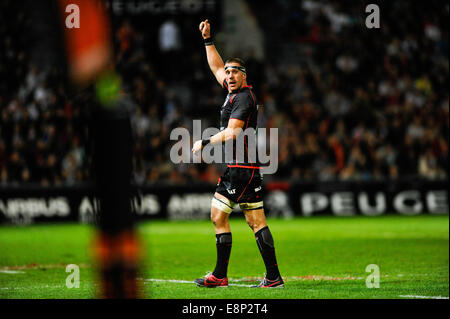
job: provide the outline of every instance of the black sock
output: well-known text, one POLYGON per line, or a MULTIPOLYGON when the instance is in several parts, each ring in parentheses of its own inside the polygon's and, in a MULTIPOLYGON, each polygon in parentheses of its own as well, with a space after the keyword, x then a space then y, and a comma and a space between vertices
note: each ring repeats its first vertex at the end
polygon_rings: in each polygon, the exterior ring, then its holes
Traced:
POLYGON ((232 241, 232 236, 230 232, 226 233, 216 234, 217 261, 215 269, 213 273, 214 276, 219 279, 227 277, 227 271, 229 259, 231 251, 232 241))
POLYGON ((270 280, 274 280, 280 275, 275 254, 274 243, 273 238, 269 229, 268 226, 266 226, 255 233, 256 241, 266 267, 266 278, 270 280))

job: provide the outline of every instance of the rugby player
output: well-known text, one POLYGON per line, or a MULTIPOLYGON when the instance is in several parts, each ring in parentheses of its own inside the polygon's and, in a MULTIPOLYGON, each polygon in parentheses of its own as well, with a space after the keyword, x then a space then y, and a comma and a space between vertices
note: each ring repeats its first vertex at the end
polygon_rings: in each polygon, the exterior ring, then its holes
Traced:
MULTIPOLYGON (((232 245, 232 236, 229 221, 229 216, 235 206, 239 205, 243 211, 248 224, 255 234, 257 244, 266 268, 266 275, 257 287, 262 288, 279 288, 284 287, 284 282, 280 274, 277 263, 274 246, 274 240, 266 222, 263 205, 263 197, 262 176, 260 172, 260 166, 248 156, 245 151, 244 163, 238 163, 237 158, 233 156, 234 161, 228 164, 224 175, 220 177, 211 205, 211 219, 214 225, 216 236, 217 259, 214 271, 203 278, 193 280, 199 287, 228 287, 227 269, 232 245)), ((257 104, 251 86, 247 84, 247 76, 244 61, 238 58, 231 58, 224 63, 213 43, 210 33, 210 22, 206 20, 200 23, 199 29, 204 40, 208 64, 218 82, 227 90, 228 94, 220 112, 221 131, 206 140, 195 141, 192 151, 197 154, 206 144, 223 144, 226 140, 234 139, 247 128, 257 129, 257 104)), ((244 145, 248 145, 248 136, 244 136, 244 145)))

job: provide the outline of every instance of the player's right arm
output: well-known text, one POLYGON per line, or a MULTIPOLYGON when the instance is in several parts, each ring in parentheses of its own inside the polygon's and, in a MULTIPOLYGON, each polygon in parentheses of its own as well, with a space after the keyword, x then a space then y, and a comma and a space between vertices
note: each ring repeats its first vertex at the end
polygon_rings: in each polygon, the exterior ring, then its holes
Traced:
MULTIPOLYGON (((209 45, 205 46, 208 64, 212 72, 221 86, 223 86, 224 81, 226 77, 223 61, 217 50, 214 45, 209 45)), ((201 22, 199 26, 199 29, 202 35, 203 39, 206 39, 210 37, 210 24, 207 18, 206 20, 201 22)))

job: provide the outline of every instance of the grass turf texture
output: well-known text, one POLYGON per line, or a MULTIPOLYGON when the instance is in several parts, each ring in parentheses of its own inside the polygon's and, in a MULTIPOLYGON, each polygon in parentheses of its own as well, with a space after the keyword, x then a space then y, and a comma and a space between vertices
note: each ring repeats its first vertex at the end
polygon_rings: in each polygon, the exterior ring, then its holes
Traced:
MULTIPOLYGON (((242 218, 234 218, 230 220, 233 236, 233 244, 228 274, 231 283, 237 285, 226 288, 200 288, 191 283, 148 280, 154 279, 190 281, 214 269, 216 253, 213 228, 209 221, 181 221, 177 222, 159 221, 140 223, 139 230, 144 250, 141 274, 144 298, 185 299, 246 299, 363 298, 407 298, 402 295, 449 297, 449 220, 447 216, 396 216, 340 218, 334 217, 298 218, 291 220, 269 219, 269 225, 274 237, 278 262, 282 274, 286 281, 284 289, 254 289, 244 286, 258 283, 265 271, 253 234, 242 218), (370 264, 377 264, 380 269, 380 288, 370 289, 366 287, 366 267, 370 264)), ((90 246, 94 232, 92 226, 73 224, 55 224, 28 226, 0 226, 0 298, 96 298, 96 274, 90 246), (78 264, 80 268, 80 288, 68 289, 65 284, 68 275, 65 271, 66 264, 78 264)))

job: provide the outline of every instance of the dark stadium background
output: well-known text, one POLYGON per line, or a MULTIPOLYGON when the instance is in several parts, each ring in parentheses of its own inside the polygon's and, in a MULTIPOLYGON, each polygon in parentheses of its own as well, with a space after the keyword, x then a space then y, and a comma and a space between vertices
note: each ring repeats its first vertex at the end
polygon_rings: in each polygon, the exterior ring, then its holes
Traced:
MULTIPOLYGON (((223 168, 219 165, 193 164, 173 164, 168 156, 173 143, 169 137, 172 129, 183 126, 192 131, 192 119, 202 119, 202 128, 218 127, 219 110, 225 95, 209 70, 198 25, 205 17, 210 20, 217 48, 224 59, 234 56, 242 57, 247 63, 248 77, 263 108, 258 126, 279 129, 279 162, 277 174, 264 176, 268 191, 266 202, 269 216, 283 216, 324 214, 349 215, 448 213, 448 149, 449 129, 448 26, 449 4, 445 1, 225 1, 214 0, 168 1, 129 1, 111 1, 116 66, 135 105, 131 117, 134 135, 133 180, 136 190, 133 204, 140 216, 151 218, 208 218, 211 194, 223 168), (378 3, 381 14, 381 28, 367 29, 365 7, 370 3, 378 3), (159 40, 167 40, 170 49, 164 50, 159 40), (173 34, 159 36, 164 28, 173 34)), ((19 1, 1 1, 0 10, 0 222, 24 223, 52 220, 89 221, 95 206, 92 182, 90 133, 86 124, 90 119, 90 110, 81 104, 66 83, 64 67, 43 68, 32 63, 31 21, 19 1)))

